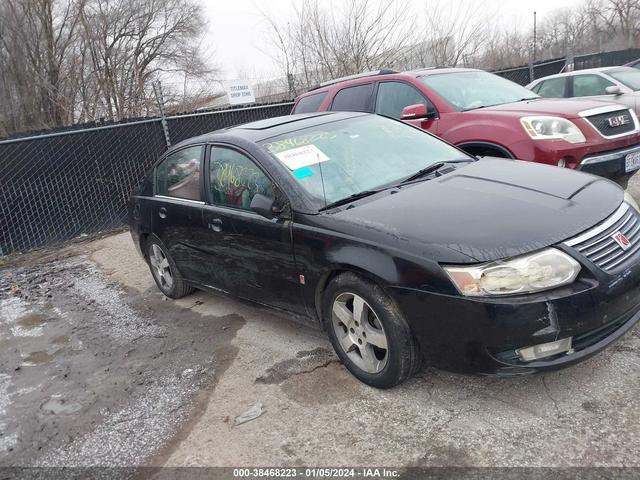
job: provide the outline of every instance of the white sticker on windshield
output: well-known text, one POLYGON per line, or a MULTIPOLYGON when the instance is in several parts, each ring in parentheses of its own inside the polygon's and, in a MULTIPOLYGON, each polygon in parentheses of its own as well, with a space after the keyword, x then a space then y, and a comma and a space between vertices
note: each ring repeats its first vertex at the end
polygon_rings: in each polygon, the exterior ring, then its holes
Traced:
POLYGON ((280 152, 275 155, 291 170, 295 170, 322 162, 329 160, 329 157, 314 145, 310 144, 302 147, 298 147, 280 152))

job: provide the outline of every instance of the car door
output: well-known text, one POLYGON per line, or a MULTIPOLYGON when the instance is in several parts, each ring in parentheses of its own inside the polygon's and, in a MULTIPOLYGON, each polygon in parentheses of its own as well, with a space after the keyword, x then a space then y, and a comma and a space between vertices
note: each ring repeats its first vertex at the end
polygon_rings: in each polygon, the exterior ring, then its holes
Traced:
POLYGON ((433 117, 410 120, 404 120, 408 123, 429 131, 434 134, 437 134, 438 120, 437 112, 435 106, 417 89, 413 86, 407 83, 399 81, 385 81, 379 82, 375 99, 375 113, 399 119, 404 108, 411 105, 422 104, 426 107, 433 117))
POLYGON ((300 278, 295 265, 291 234, 291 221, 278 218, 268 219, 250 210, 251 201, 258 192, 273 199, 274 189, 272 181, 251 157, 242 151, 228 146, 215 145, 210 148, 207 164, 207 203, 203 208, 203 218, 207 239, 202 246, 208 256, 207 263, 214 286, 235 295, 275 307, 299 313, 306 313, 302 298, 300 278))
POLYGON ((154 170, 154 193, 151 211, 152 217, 152 230, 165 245, 183 277, 189 281, 200 282, 205 279, 206 272, 202 264, 202 253, 199 248, 203 239, 202 217, 203 197, 203 181, 201 173, 204 156, 204 145, 191 145, 171 153, 154 170))

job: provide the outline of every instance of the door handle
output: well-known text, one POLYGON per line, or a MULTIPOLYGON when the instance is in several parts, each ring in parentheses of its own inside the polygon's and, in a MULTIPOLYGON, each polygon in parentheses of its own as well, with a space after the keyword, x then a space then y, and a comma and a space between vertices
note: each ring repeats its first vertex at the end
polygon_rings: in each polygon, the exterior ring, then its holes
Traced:
POLYGON ((160 207, 158 211, 158 216, 159 214, 160 218, 164 218, 163 219, 167 217, 167 211, 165 207, 160 207))
POLYGON ((220 232, 222 229, 222 220, 220 219, 212 219, 209 224, 209 228, 216 232, 220 232))

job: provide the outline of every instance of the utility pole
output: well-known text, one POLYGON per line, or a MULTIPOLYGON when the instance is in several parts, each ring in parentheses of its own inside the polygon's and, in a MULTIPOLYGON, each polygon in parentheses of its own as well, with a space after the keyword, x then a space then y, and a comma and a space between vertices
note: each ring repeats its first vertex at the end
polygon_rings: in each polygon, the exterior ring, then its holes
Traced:
POLYGON ((535 10, 533 13, 534 17, 533 32, 533 39, 530 51, 529 64, 529 82, 533 81, 535 78, 535 64, 536 58, 537 36, 537 26, 536 17, 537 15, 535 10))
POLYGON ((160 113, 161 126, 162 126, 167 147, 168 149, 171 145, 169 134, 169 130, 164 108, 164 99, 160 80, 158 80, 152 84, 152 85, 157 102, 160 113))
POLYGON ((536 59, 537 39, 537 13, 535 10, 533 13, 533 62, 535 63, 536 59))

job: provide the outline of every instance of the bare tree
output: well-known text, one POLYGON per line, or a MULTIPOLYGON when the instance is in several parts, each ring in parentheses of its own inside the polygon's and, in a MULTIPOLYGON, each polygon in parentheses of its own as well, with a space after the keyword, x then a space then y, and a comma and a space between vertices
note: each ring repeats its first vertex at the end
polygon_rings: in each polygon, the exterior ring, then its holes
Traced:
POLYGON ((210 73, 200 55, 200 46, 193 41, 201 38, 204 25, 201 19, 200 6, 189 0, 87 0, 81 11, 82 33, 84 44, 90 58, 92 74, 95 78, 101 104, 99 108, 107 118, 116 119, 145 114, 148 110, 151 99, 149 88, 151 82, 164 72, 184 74, 186 79, 189 75, 198 76, 210 73))
POLYGON ((82 2, 61 4, 52 0, 5 0, 0 6, 0 74, 2 78, 1 89, 11 111, 7 114, 8 120, 4 120, 6 130, 18 130, 26 126, 41 128, 62 124, 73 120, 75 89, 76 85, 69 80, 77 73, 76 65, 73 59, 73 45, 78 25, 77 6, 82 2))
POLYGON ((206 82, 198 84, 198 80, 211 77, 216 71, 205 58, 202 40, 205 27, 200 6, 195 0, 1 0, 0 5, 0 96, 3 106, 0 116, 0 133, 63 125, 105 117, 113 120, 155 113, 155 103, 152 99, 151 83, 160 78, 170 79, 174 84, 182 83, 182 101, 206 94, 206 82))
POLYGON ((621 46, 631 48, 638 45, 638 41, 640 36, 640 2, 637 0, 601 0, 603 1, 589 2, 589 8, 590 14, 599 18, 620 41, 621 46))
POLYGON ((306 87, 323 80, 335 78, 377 68, 394 67, 404 50, 415 44, 413 22, 407 13, 410 9, 408 1, 376 2, 370 0, 324 1, 313 0, 297 3, 290 18, 280 20, 269 14, 263 14, 272 32, 272 39, 276 52, 275 56, 288 80, 291 91, 306 87))
POLYGON ((474 57, 478 56, 486 45, 491 33, 491 21, 487 3, 481 0, 471 2, 462 0, 425 0, 424 5, 424 16, 426 25, 424 38, 417 51, 420 65, 425 66, 429 65, 456 66, 470 63, 474 57))

